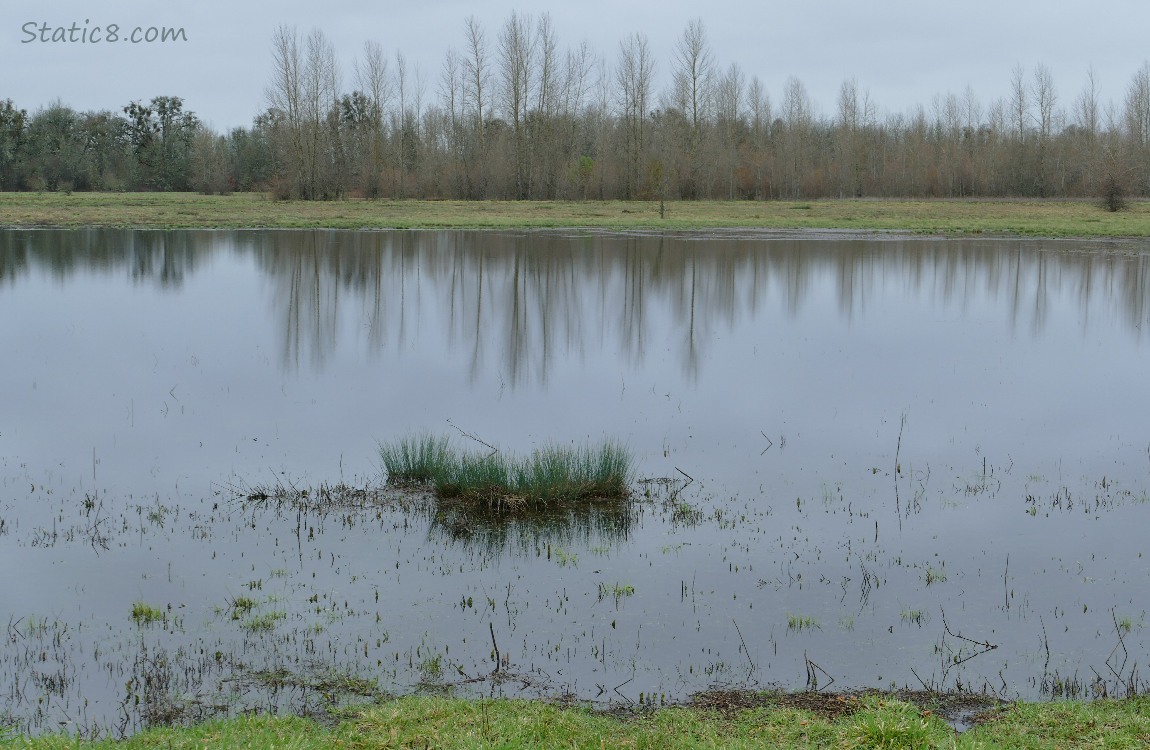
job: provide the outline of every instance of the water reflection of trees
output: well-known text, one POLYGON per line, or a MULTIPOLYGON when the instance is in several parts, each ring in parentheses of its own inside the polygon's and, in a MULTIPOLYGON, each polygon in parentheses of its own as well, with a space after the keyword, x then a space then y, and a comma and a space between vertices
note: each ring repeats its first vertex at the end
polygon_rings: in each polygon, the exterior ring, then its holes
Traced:
POLYGON ((609 346, 623 362, 640 363, 650 350, 671 348, 688 374, 696 373, 714 337, 753 320, 758 328, 769 326, 774 315, 796 315, 815 299, 833 296, 843 317, 863 316, 871 299, 889 295, 917 298, 964 313, 990 307, 1008 309, 1010 328, 1034 335, 1044 330, 1055 303, 1078 308, 1081 325, 1123 323, 1139 340, 1150 297, 1150 255, 1129 245, 1023 240, 854 239, 758 236, 745 233, 719 233, 708 236, 536 232, 148 231, 94 230, 13 230, 0 232, 0 279, 14 283, 38 267, 61 279, 81 272, 126 270, 132 279, 173 287, 221 250, 254 256, 257 267, 271 279, 270 304, 279 323, 286 368, 308 360, 320 367, 341 341, 359 340, 373 353, 409 348, 415 339, 436 341, 468 355, 473 373, 497 371, 512 385, 546 380, 560 363, 609 346))
POLYGON ((0 282, 14 283, 35 269, 46 272, 58 280, 64 280, 78 273, 110 272, 126 268, 134 282, 157 282, 162 287, 178 288, 187 276, 203 263, 217 243, 215 233, 204 231, 117 230, 92 228, 68 230, 14 230, 0 231, 0 282))
POLYGON ((546 380, 559 363, 605 346, 614 346, 623 362, 640 362, 652 346, 673 348, 687 374, 695 374, 715 336, 753 319, 767 325, 772 314, 798 315, 814 294, 834 294, 842 316, 863 316, 870 298, 883 294, 923 298, 964 313, 1006 303, 1011 329, 1036 334, 1044 329, 1054 300, 1079 305, 1084 326, 1103 304, 1139 338, 1150 295, 1150 255, 1056 242, 993 240, 763 238, 750 235, 689 236, 478 232, 306 232, 260 234, 252 239, 261 266, 276 282, 274 305, 284 322, 286 363, 297 365, 306 358, 320 364, 338 342, 339 316, 357 316, 371 351, 398 350, 414 337, 432 337, 469 354, 473 373, 492 368, 514 384, 546 380), (651 339, 671 330, 669 341, 651 339))

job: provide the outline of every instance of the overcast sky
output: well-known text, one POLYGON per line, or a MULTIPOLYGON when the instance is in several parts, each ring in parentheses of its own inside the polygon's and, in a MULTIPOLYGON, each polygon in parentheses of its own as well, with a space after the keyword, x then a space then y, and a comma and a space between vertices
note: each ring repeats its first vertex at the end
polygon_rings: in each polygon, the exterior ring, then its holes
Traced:
POLYGON ((4 0, 0 6, 0 96, 32 112, 58 99, 78 110, 119 109, 131 101, 172 94, 217 130, 246 125, 266 106, 265 91, 271 68, 271 36, 280 23, 295 27, 303 34, 320 27, 339 51, 345 89, 353 83, 352 65, 367 39, 380 43, 389 56, 401 51, 412 69, 418 64, 427 82, 428 97, 434 96, 444 57, 450 47, 462 48, 464 18, 474 13, 493 42, 510 12, 551 13, 561 49, 584 41, 613 65, 622 38, 637 30, 646 34, 655 57, 660 90, 670 69, 674 44, 689 21, 701 17, 719 67, 737 62, 749 79, 757 74, 776 105, 790 75, 802 80, 819 114, 833 115, 840 83, 852 76, 884 113, 906 111, 919 103, 929 109, 934 97, 972 87, 983 106, 1007 94, 1012 70, 1021 64, 1029 77, 1036 64, 1045 64, 1053 74, 1060 105, 1068 109, 1083 88, 1088 68, 1093 65, 1105 101, 1120 105, 1130 80, 1150 54, 1150 3, 1146 0, 1068 0, 969 0, 943 3, 927 0, 689 1, 578 0, 468 3, 455 0, 325 0, 321 2, 188 0, 182 3, 135 0, 4 0), (166 27, 183 30, 187 40, 170 43, 132 43, 130 36, 135 28, 166 27), (76 37, 99 35, 100 41, 40 42, 42 25, 77 28, 76 37), (110 25, 117 24, 119 41, 106 41, 110 25))

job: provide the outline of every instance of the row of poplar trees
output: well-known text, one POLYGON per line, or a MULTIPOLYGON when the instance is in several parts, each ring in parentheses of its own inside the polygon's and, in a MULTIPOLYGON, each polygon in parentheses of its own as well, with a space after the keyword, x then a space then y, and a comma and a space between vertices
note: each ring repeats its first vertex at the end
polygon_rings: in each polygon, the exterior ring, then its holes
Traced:
POLYGON ((720 65, 700 19, 686 25, 662 71, 643 33, 626 36, 609 58, 584 44, 561 49, 551 17, 513 13, 492 33, 473 16, 464 21, 462 38, 432 77, 367 41, 350 71, 341 70, 334 45, 320 29, 305 35, 284 25, 274 32, 266 106, 250 126, 216 134, 172 96, 132 103, 118 111, 78 113, 59 102, 30 116, 10 101, 0 102, 0 190, 269 190, 279 197, 318 200, 352 197, 499 199, 782 199, 834 197, 1096 196, 1106 191, 1150 195, 1150 63, 1135 72, 1121 105, 1104 104, 1092 70, 1077 95, 1063 98, 1046 66, 1012 70, 1008 96, 983 105, 972 89, 943 95, 904 114, 884 114, 854 79, 843 82, 831 115, 818 114, 800 79, 790 78, 775 99, 736 63, 720 65))

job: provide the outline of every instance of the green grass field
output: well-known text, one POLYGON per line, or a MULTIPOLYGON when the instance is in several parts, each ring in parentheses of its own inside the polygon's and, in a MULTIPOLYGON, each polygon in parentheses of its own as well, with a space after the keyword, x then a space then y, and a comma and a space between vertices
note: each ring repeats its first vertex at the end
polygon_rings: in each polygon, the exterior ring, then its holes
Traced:
POLYGON ((1065 237, 1150 237, 1150 202, 1134 201, 1128 210, 1110 214, 1091 201, 1031 200, 821 200, 801 202, 699 201, 666 203, 665 217, 660 219, 658 202, 586 201, 378 201, 352 200, 329 202, 276 201, 260 193, 216 196, 182 193, 0 193, 0 226, 17 226, 181 228, 545 228, 658 229, 672 231, 713 228, 832 229, 863 231, 899 230, 931 234, 975 234, 1065 237))
POLYGON ((843 699, 845 710, 835 713, 813 712, 782 705, 728 711, 694 708, 665 708, 653 712, 620 716, 597 714, 583 708, 562 708, 540 702, 407 697, 345 712, 341 722, 329 727, 304 718, 251 716, 190 727, 153 729, 123 741, 84 742, 60 735, 33 739, 10 738, 0 746, 43 750, 94 748, 144 749, 269 748, 330 750, 334 748, 436 748, 441 750, 491 748, 629 748, 659 750, 681 748, 832 748, 853 749, 886 748, 1111 748, 1119 750, 1150 747, 1150 700, 1100 701, 1092 703, 1015 704, 992 712, 985 722, 959 735, 930 710, 887 697, 873 696, 843 699))

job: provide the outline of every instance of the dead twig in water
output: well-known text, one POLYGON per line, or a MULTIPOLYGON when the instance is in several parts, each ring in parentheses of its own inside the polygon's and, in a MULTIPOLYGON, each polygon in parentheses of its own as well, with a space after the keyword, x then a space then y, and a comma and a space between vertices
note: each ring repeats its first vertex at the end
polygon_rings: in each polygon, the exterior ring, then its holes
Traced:
POLYGON ((499 672, 501 664, 501 658, 494 631, 493 624, 489 620, 489 627, 495 655, 496 665, 493 673, 499 672))
POLYGON ((629 703, 633 705, 634 701, 629 698, 619 691, 619 687, 620 688, 628 684, 634 680, 634 674, 632 677, 616 686, 613 691, 629 703))
POLYGON ((945 632, 951 637, 968 642, 980 647, 982 650, 973 653, 967 656, 960 658, 956 656, 951 665, 956 666, 961 664, 983 654, 998 648, 998 645, 983 641, 979 641, 953 632, 950 628, 946 618, 944 609, 940 606, 945 632))
POLYGON ((835 678, 814 662, 807 657, 807 652, 804 650, 804 660, 806 665, 807 677, 806 689, 809 691, 815 691, 819 690, 818 683, 818 676, 816 671, 830 678, 830 682, 823 686, 824 689, 835 682, 835 678))
POLYGON ((748 673, 748 678, 757 670, 757 666, 751 658, 749 652, 749 650, 737 623, 732 617, 732 622, 734 625, 739 636, 742 647, 745 654, 752 669, 748 673))
POLYGON ((1010 609, 1010 598, 1008 582, 1009 558, 1009 552, 1006 556, 1006 560, 1004 572, 1004 594, 1005 608, 1008 612, 1010 609))
POLYGON ((902 522, 901 505, 899 491, 899 479, 901 472, 900 454, 901 450, 901 441, 906 422, 906 413, 903 412, 900 418, 900 428, 896 445, 894 481, 896 504, 896 514, 898 517, 900 534, 902 530, 902 522))
POLYGON ((1111 608, 1112 619, 1118 639, 1118 642, 1109 654, 1105 663, 1115 678, 1117 683, 1122 683, 1122 674, 1129 659, 1129 653, 1125 645, 1123 632, 1116 616, 1115 610, 1111 608), (1111 661, 1120 647, 1123 653, 1123 660, 1116 671, 1111 661))
POLYGON ((447 423, 460 432, 464 436, 477 442, 491 450, 491 453, 487 455, 489 457, 499 452, 498 448, 490 444, 473 434, 465 431, 456 425, 448 418, 447 423))

